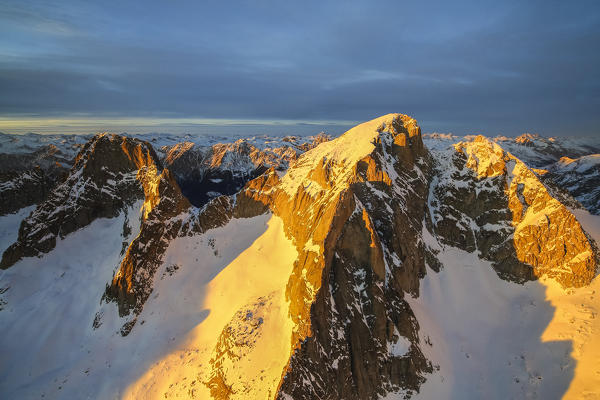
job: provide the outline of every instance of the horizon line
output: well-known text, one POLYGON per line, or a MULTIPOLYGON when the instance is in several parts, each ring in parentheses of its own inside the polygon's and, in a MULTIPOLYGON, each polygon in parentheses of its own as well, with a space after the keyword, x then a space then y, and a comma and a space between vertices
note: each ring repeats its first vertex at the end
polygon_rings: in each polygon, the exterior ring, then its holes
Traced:
POLYGON ((108 117, 104 116, 94 117, 73 117, 69 116, 63 117, 32 117, 28 118, 10 117, 4 117, 0 116, 0 127, 15 126, 41 126, 67 124, 71 126, 97 124, 103 123, 108 124, 157 125, 180 124, 221 126, 236 125, 271 125, 275 126, 282 125, 352 125, 361 123, 361 121, 347 120, 292 119, 287 119, 229 118, 178 117, 108 117))

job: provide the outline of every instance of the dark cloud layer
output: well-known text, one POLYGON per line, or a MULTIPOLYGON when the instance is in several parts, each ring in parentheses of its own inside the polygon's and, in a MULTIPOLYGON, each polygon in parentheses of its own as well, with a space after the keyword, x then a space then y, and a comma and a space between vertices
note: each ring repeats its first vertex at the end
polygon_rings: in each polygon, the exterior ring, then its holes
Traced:
POLYGON ((600 135, 600 3, 596 1, 557 2, 551 1, 459 1, 455 2, 347 1, 290 2, 272 1, 109 1, 99 2, 10 0, 0 3, 0 117, 89 115, 94 116, 326 120, 363 120, 396 110, 414 115, 428 131, 476 132, 513 134, 529 131, 547 134, 600 135))

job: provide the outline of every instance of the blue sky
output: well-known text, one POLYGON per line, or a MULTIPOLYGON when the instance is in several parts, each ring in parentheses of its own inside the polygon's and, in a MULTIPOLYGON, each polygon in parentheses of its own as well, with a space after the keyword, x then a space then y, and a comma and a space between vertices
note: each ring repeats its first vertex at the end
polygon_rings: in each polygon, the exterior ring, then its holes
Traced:
POLYGON ((149 120, 234 121, 301 123, 329 126, 366 120, 390 112, 404 112, 417 118, 425 131, 496 134, 535 132, 548 135, 600 135, 600 2, 596 1, 376 1, 182 1, 57 1, 3 0, 0 4, 0 128, 50 120, 84 120, 100 126, 114 120, 129 121, 149 120))

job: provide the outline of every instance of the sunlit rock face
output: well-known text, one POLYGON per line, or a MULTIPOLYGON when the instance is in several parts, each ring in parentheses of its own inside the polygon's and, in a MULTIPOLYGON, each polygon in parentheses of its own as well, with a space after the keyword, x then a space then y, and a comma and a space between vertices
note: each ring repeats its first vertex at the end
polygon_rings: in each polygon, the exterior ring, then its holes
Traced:
POLYGON ((290 316, 295 324, 291 346, 295 349, 282 380, 277 398, 369 398, 400 390, 416 390, 431 367, 420 353, 417 335, 418 325, 404 299, 405 292, 418 293, 419 277, 424 274, 424 258, 420 234, 425 205, 429 159, 421 139, 419 127, 414 119, 400 114, 390 114, 355 127, 337 139, 323 144, 301 156, 281 179, 274 170, 264 177, 249 184, 242 194, 269 206, 272 211, 283 219, 286 232, 294 239, 299 255, 287 285, 286 295, 290 302, 290 316), (406 343, 399 352, 389 352, 398 343, 406 343))
POLYGON ((492 260, 497 271, 502 277, 521 282, 545 275, 555 278, 566 287, 579 287, 590 283, 595 275, 596 258, 590 242, 573 214, 561 203, 551 196, 534 171, 495 143, 481 136, 469 141, 454 144, 455 152, 440 162, 438 175, 430 192, 431 216, 434 231, 441 236, 445 242, 470 251, 479 251, 483 257, 492 260))
MULTIPOLYGON (((150 193, 161 167, 155 152, 149 144, 133 139, 107 134, 99 134, 87 143, 78 155, 66 180, 54 189, 48 196, 21 225, 17 241, 3 253, 1 267, 8 268, 23 257, 39 256, 55 248, 57 238, 61 238, 89 224, 97 218, 108 218, 117 216, 125 207, 144 197, 146 192, 150 193)), ((148 207, 155 200, 149 200, 148 207)))
MULTIPOLYGON (((531 168, 540 168, 543 183, 567 192, 592 213, 596 215, 600 214, 600 139, 596 137, 552 137, 548 138, 532 134, 524 134, 516 138, 501 137, 493 139, 507 151, 521 160, 531 168)), ((561 202, 573 207, 580 207, 568 198, 556 193, 560 198, 561 202)))
MULTIPOLYGON (((150 184, 146 191, 144 210, 144 216, 139 233, 128 246, 120 266, 111 284, 107 289, 107 299, 113 299, 118 302, 120 315, 125 316, 132 310, 136 313, 140 312, 143 304, 152 290, 152 281, 157 268, 160 264, 161 258, 169 243, 181 230, 183 222, 182 218, 177 217, 190 208, 190 204, 182 194, 168 169, 164 169, 162 173, 150 184)), ((123 326, 122 333, 127 334, 135 322, 135 316, 123 326)))
MULTIPOLYGON (((216 196, 201 208, 193 208, 188 199, 180 189, 175 177, 170 169, 166 169, 148 188, 145 200, 145 218, 141 225, 139 235, 130 243, 122 263, 106 293, 106 301, 114 300, 118 302, 120 315, 128 318, 121 331, 123 335, 127 335, 135 324, 136 320, 152 290, 153 279, 171 240, 175 238, 202 234, 207 230, 224 225, 233 218, 246 218, 262 214, 268 211, 268 207, 254 201, 246 201, 246 196, 239 195, 231 197, 223 196, 216 196)), ((223 185, 236 186, 239 182, 231 173, 237 174, 240 182, 248 181, 250 175, 255 175, 273 160, 273 153, 261 152, 243 141, 238 141, 230 145, 216 145, 208 149, 194 150, 192 143, 182 143, 171 148, 167 154, 166 163, 173 169, 179 172, 182 180, 182 171, 205 174, 194 184, 201 184, 204 177, 220 175, 223 185), (270 162, 264 159, 267 155, 271 157, 270 162)), ((256 187, 257 183, 250 181, 248 188, 256 187)), ((268 174, 256 180, 261 183, 268 174)), ((280 163, 289 162, 281 159, 280 163)))

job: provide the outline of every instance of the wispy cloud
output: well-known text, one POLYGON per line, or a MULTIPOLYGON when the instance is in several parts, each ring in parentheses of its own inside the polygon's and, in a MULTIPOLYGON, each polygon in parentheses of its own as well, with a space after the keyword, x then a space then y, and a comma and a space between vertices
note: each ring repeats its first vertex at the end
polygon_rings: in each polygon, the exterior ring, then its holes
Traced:
POLYGON ((592 51, 600 40, 600 3, 585 0, 567 5, 556 2, 506 2, 463 0, 459 2, 371 2, 356 0, 342 4, 310 1, 300 4, 270 1, 241 3, 234 9, 221 2, 121 2, 85 3, 69 0, 54 4, 32 0, 4 1, 0 7, 0 116, 20 116, 32 113, 47 117, 83 114, 99 117, 204 118, 255 120, 364 120, 390 111, 408 112, 420 120, 426 130, 481 131, 512 133, 528 130, 549 133, 596 133, 600 125, 600 53, 592 51))

